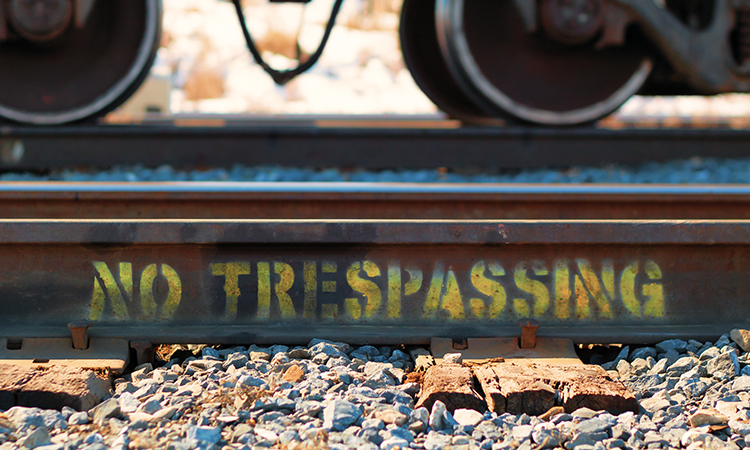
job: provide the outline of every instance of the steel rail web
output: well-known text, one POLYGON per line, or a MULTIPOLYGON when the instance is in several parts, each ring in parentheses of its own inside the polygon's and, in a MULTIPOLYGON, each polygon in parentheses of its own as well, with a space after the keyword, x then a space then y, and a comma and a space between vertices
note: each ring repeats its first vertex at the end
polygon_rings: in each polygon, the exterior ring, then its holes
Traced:
POLYGON ((192 220, 1 220, 0 225, 0 300, 3 312, 0 338, 69 337, 68 322, 93 321, 89 337, 116 338, 164 343, 189 342, 241 343, 264 342, 304 343, 314 336, 356 343, 426 343, 432 336, 457 338, 518 335, 517 320, 531 316, 542 324, 538 335, 573 338, 576 342, 653 342, 672 337, 710 339, 734 327, 750 326, 750 221, 632 221, 624 220, 564 221, 192 220))
POLYGON ((446 167, 482 170, 612 164, 630 165, 651 161, 664 161, 696 156, 736 158, 746 157, 750 130, 716 129, 628 129, 501 127, 468 127, 452 121, 436 123, 426 121, 404 122, 382 120, 375 124, 363 121, 314 121, 297 123, 292 121, 248 121, 243 125, 228 125, 222 120, 217 120, 217 126, 205 126, 211 119, 203 119, 204 126, 180 126, 160 124, 136 125, 84 125, 61 127, 29 127, 6 125, 0 127, 0 170, 46 170, 51 167, 90 167, 97 168, 138 164, 153 167, 166 164, 181 168, 213 166, 217 167, 269 165, 299 167, 302 160, 305 167, 355 167, 376 170, 397 168, 418 169, 446 167))
POLYGON ((357 219, 370 218, 393 219, 710 219, 750 219, 750 187, 743 185, 660 185, 538 184, 431 184, 387 183, 277 183, 195 182, 111 183, 93 182, 0 182, 0 218, 125 218, 245 219, 250 218, 277 219, 357 219))

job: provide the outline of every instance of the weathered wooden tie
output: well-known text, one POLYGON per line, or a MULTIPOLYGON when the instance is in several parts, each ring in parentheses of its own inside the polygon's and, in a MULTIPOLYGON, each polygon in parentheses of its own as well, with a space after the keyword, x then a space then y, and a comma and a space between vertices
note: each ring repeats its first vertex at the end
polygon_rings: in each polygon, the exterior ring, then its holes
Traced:
POLYGON ((487 409, 500 413, 507 412, 519 414, 541 415, 554 406, 562 406, 568 413, 584 406, 593 410, 604 410, 617 414, 627 411, 638 411, 638 403, 633 393, 620 382, 611 378, 601 367, 592 365, 550 365, 531 362, 493 362, 469 366, 454 364, 442 364, 430 367, 425 373, 417 406, 431 407, 436 400, 442 401, 450 411, 461 408, 468 408, 483 411, 487 409))

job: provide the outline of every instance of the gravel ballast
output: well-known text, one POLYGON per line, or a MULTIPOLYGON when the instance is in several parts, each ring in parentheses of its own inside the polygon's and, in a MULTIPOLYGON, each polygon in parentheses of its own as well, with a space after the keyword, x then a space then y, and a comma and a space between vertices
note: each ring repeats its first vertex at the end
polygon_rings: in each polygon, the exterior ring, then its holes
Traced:
POLYGON ((414 367, 411 357, 403 351, 387 347, 355 346, 315 339, 306 347, 239 347, 221 350, 205 347, 200 355, 154 368, 148 363, 115 382, 115 395, 86 412, 15 407, 0 414, 0 449, 115 449, 154 448, 177 449, 310 449, 317 448, 371 450, 394 448, 484 450, 560 448, 573 449, 741 448, 748 446, 750 433, 750 356, 726 335, 714 342, 667 340, 652 347, 624 348, 615 360, 602 364, 613 379, 620 379, 636 393, 641 412, 616 415, 584 408, 568 413, 555 410, 540 417, 457 409, 451 413, 442 402, 436 401, 430 409, 414 407, 420 384, 407 381, 406 373, 414 367))

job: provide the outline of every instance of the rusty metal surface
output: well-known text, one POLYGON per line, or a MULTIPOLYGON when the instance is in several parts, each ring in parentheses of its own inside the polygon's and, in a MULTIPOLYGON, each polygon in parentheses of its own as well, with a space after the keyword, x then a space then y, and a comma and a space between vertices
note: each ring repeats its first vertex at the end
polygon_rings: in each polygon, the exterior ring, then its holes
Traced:
POLYGON ((734 327, 750 327, 750 221, 264 221, 0 220, 0 300, 3 312, 0 337, 71 337, 67 323, 90 319, 89 336, 140 340, 154 343, 197 342, 236 343, 267 342, 305 343, 315 336, 357 343, 403 342, 425 344, 430 337, 465 338, 518 336, 518 319, 533 318, 541 324, 537 336, 569 338, 577 342, 652 342, 671 337, 710 338, 734 327))
POLYGON ((480 362, 495 358, 502 358, 506 361, 511 361, 517 363, 525 361, 536 363, 574 365, 584 364, 577 355, 572 340, 556 338, 540 338, 535 348, 529 349, 520 348, 518 337, 504 337, 502 338, 471 338, 466 340, 467 344, 467 349, 456 349, 451 338, 431 338, 430 343, 430 349, 437 363, 442 360, 442 356, 448 353, 461 353, 463 361, 480 362))
POLYGON ((245 120, 234 126, 111 125, 102 126, 34 127, 0 126, 0 148, 10 149, 0 154, 0 170, 43 170, 74 167, 107 168, 117 165, 140 165, 154 167, 167 164, 180 168, 270 165, 320 167, 359 167, 377 170, 399 168, 414 169, 448 167, 490 170, 500 168, 569 167, 578 165, 639 164, 648 161, 665 161, 696 156, 736 158, 747 157, 750 129, 613 129, 573 128, 557 129, 526 127, 456 127, 442 128, 433 124, 403 128, 393 122, 383 121, 384 129, 360 125, 357 120, 340 121, 331 128, 276 119, 273 124, 261 118, 245 120))
POLYGON ((23 183, 0 183, 0 218, 128 218, 273 219, 368 219, 633 219, 750 219, 750 187, 743 185, 678 185, 462 184, 318 183, 57 183, 53 182, 23 183))

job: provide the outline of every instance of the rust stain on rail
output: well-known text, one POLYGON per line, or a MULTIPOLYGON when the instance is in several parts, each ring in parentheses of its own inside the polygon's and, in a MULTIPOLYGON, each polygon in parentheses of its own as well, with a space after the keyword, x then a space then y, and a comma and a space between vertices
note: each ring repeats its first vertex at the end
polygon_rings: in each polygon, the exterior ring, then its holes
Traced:
POLYGON ((69 322, 91 320, 91 336, 131 336, 153 341, 190 341, 198 328, 224 342, 239 342, 271 332, 283 340, 304 340, 308 335, 361 334, 368 340, 418 332, 425 338, 440 336, 483 337, 517 333, 517 320, 532 319, 542 325, 540 332, 580 336, 599 326, 615 338, 648 329, 651 337, 667 336, 669 327, 712 325, 725 328, 744 324, 750 316, 750 222, 699 223, 681 222, 501 223, 412 222, 216 223, 99 222, 86 225, 62 221, 33 223, 0 221, 0 298, 4 313, 0 337, 69 334, 69 322))

